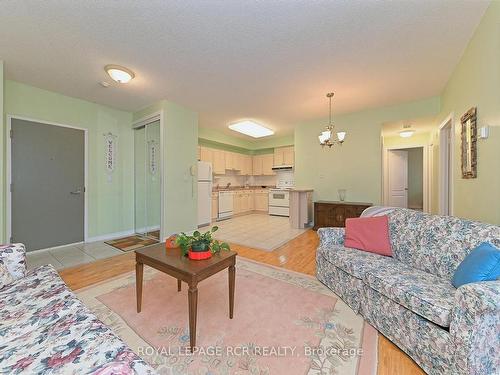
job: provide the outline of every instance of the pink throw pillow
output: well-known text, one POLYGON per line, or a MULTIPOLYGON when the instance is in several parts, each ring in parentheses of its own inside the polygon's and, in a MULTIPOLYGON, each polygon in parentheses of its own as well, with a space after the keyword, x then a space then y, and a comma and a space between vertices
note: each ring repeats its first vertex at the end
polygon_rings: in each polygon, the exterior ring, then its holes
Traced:
POLYGON ((376 217, 351 218, 346 219, 345 236, 344 246, 354 248, 386 256, 392 256, 391 246, 389 237, 388 220, 388 216, 380 216, 376 217))

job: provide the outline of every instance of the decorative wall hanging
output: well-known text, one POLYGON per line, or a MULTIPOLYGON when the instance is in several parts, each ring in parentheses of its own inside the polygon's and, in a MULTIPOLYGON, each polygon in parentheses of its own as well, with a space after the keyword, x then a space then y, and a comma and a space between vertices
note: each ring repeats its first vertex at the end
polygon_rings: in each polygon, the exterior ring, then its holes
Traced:
POLYGON ((476 113, 477 112, 474 106, 461 117, 461 156, 462 178, 469 179, 477 177, 477 136, 476 113))
POLYGON ((105 170, 108 177, 108 182, 112 182, 112 175, 116 166, 116 160, 117 140, 117 136, 109 132, 104 134, 103 134, 105 142, 104 141, 105 147, 105 170))
POLYGON ((157 171, 157 142, 154 140, 150 140, 149 142, 148 140, 149 156, 149 168, 151 175, 155 175, 157 171))

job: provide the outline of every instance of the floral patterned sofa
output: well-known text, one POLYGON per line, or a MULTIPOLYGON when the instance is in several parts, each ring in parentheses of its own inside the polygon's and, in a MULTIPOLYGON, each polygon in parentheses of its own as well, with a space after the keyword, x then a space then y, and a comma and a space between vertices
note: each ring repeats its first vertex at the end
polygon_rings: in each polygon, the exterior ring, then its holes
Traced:
POLYGON ((317 253, 317 278, 343 299, 346 303, 410 356, 429 374, 500 374, 500 280, 468 284, 455 289, 451 282, 454 272, 460 263, 471 250, 482 242, 489 242, 500 248, 500 227, 453 217, 432 215, 406 209, 393 209, 388 211, 390 238, 393 254, 393 258, 344 247, 344 228, 322 228, 318 230, 320 244, 317 253))
POLYGON ((121 374, 155 374, 154 370, 135 354, 107 327, 88 310, 69 289, 52 266, 48 265, 26 272, 25 249, 22 244, 14 244, 0 247, 0 374, 98 374, 102 375, 121 374))

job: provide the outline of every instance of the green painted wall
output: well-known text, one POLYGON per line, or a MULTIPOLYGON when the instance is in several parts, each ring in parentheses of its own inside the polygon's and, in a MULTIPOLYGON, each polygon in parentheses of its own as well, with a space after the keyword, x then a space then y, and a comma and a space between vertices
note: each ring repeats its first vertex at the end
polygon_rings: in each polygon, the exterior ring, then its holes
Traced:
POLYGON ((425 132, 423 133, 416 133, 411 137, 407 138, 403 138, 399 136, 383 136, 383 142, 385 147, 408 147, 425 145, 429 145, 431 141, 431 132, 425 132))
POLYGON ((0 228, 0 243, 6 243, 7 241, 5 233, 5 198, 4 189, 5 183, 3 183, 5 180, 4 172, 5 170, 5 159, 4 154, 5 147, 4 140, 5 136, 4 115, 4 63, 0 59, 0 154, 2 157, 0 163, 0 228))
MULTIPOLYGON (((130 230, 134 228, 133 213, 133 198, 134 194, 133 175, 133 135, 131 127, 132 114, 56 93, 40 89, 6 79, 5 84, 4 111, 6 115, 15 115, 36 120, 46 121, 88 129, 88 184, 87 188, 88 210, 88 236, 92 237, 130 230), (104 169, 104 140, 103 133, 111 132, 118 136, 117 165, 112 182, 108 182, 107 176, 104 169)), ((3 176, 3 187, 6 182, 3 176)), ((2 154, 6 155, 4 148, 2 154)))
POLYGON ((294 133, 279 137, 273 137, 261 139, 250 140, 228 135, 227 134, 216 129, 199 127, 198 132, 200 140, 200 145, 205 145, 209 146, 210 142, 212 142, 220 148, 225 150, 246 153, 245 151, 258 151, 264 149, 271 149, 276 147, 280 147, 294 145, 294 133))
MULTIPOLYGON (((489 7, 469 43, 444 90, 441 98, 442 108, 438 119, 437 126, 451 113, 453 113, 455 132, 454 185, 453 189, 454 215, 496 224, 500 224, 500 65, 500 1, 493 1, 489 7), (474 179, 461 179, 460 142, 460 118, 469 108, 477 106, 478 120, 478 126, 490 125, 490 137, 485 140, 478 140, 478 177, 474 179)), ((433 140, 435 144, 434 157, 434 170, 438 170, 439 164, 438 134, 436 129, 433 140)), ((438 183, 433 186, 433 197, 438 198, 438 183)), ((433 211, 438 212, 438 200, 434 198, 433 211)))
POLYGON ((214 141, 201 138, 198 139, 198 144, 201 146, 207 147, 220 150, 235 152, 249 155, 252 154, 252 151, 245 148, 240 147, 214 141))
POLYGON ((198 130, 198 113, 171 102, 163 100, 133 114, 134 121, 140 119, 154 112, 163 111, 164 117, 164 124, 163 139, 164 145, 163 174, 165 190, 164 202, 165 206, 163 221, 164 225, 163 235, 167 236, 173 233, 184 231, 191 231, 197 227, 197 177, 190 174, 190 167, 196 166, 197 160, 198 130))
POLYGON ((335 116, 334 121, 338 130, 347 130, 346 142, 341 146, 335 146, 331 149, 321 147, 318 142, 318 135, 323 130, 326 119, 301 124, 295 128, 295 178, 297 187, 309 187, 314 189, 314 199, 333 200, 338 200, 337 189, 347 189, 347 200, 369 202, 379 204, 381 200, 381 180, 382 148, 381 131, 382 123, 436 115, 439 111, 439 97, 433 97, 426 99, 398 105, 335 116))
POLYGON ((212 141, 217 143, 235 147, 248 150, 252 150, 252 141, 240 138, 235 136, 235 137, 230 136, 216 129, 203 127, 199 127, 198 132, 198 136, 202 139, 208 141, 212 141))

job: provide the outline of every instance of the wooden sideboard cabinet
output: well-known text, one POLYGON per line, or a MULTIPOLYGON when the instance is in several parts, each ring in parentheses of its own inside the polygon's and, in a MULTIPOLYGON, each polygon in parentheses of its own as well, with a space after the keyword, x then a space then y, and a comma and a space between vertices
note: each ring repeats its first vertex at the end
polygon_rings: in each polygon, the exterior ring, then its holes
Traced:
POLYGON ((359 217, 364 210, 372 205, 371 203, 331 201, 316 201, 314 204, 314 230, 323 227, 345 227, 345 219, 359 217))

